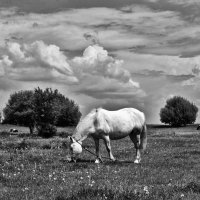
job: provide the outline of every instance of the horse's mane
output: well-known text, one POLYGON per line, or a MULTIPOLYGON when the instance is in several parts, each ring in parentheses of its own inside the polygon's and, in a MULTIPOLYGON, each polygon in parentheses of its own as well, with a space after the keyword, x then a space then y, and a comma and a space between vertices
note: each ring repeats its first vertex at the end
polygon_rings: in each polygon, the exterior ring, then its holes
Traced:
POLYGON ((96 119, 96 114, 98 111, 98 109, 94 109, 92 110, 84 117, 80 120, 76 128, 76 132, 78 131, 82 131, 79 129, 83 129, 85 128, 89 125, 91 125, 91 123, 94 123, 96 119))

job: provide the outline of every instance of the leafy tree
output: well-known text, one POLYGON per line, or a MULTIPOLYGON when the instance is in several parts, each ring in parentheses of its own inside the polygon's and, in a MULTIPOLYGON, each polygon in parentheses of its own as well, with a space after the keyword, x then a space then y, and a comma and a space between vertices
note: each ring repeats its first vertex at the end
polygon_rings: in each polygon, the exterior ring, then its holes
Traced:
POLYGON ((75 126, 79 122, 81 115, 81 111, 80 113, 79 108, 77 104, 72 100, 70 100, 61 94, 58 94, 56 98, 54 100, 54 105, 55 111, 54 109, 55 121, 55 125, 58 126, 62 126, 60 127, 67 126, 75 126))
POLYGON ((33 91, 27 91, 29 90, 25 91, 22 91, 16 92, 13 94, 11 94, 7 104, 3 111, 5 116, 4 123, 7 123, 17 125, 21 125, 29 127, 31 135, 33 133, 35 122, 34 118, 33 101, 33 91))
POLYGON ((172 126, 184 126, 188 124, 192 124, 195 122, 197 115, 198 109, 195 105, 184 98, 179 96, 175 96, 175 97, 168 99, 164 108, 161 108, 160 113, 160 119, 162 123, 168 124, 172 126))
POLYGON ((38 135, 45 137, 50 137, 56 134, 56 129, 53 125, 55 120, 55 117, 53 107, 54 101, 57 91, 51 91, 53 90, 48 88, 44 91, 38 87, 39 88, 35 89, 34 98, 34 107, 35 115, 36 127, 38 131, 38 135))
POLYGON ((34 100, 35 116, 36 126, 38 130, 39 135, 46 137, 50 137, 56 133, 56 129, 55 126, 72 126, 77 124, 81 116, 81 114, 79 110, 79 107, 75 104, 73 100, 70 100, 56 90, 53 91, 52 89, 48 88, 43 91, 42 89, 38 88, 36 89, 35 90, 34 100))
POLYGON ((75 126, 78 122, 81 116, 78 105, 76 105, 74 101, 69 99, 60 93, 56 90, 53 90, 49 88, 43 90, 38 87, 33 91, 24 91, 16 92, 11 95, 6 106, 3 111, 4 111, 5 120, 3 121, 6 123, 20 125, 28 126, 32 134, 34 127, 36 127, 40 136, 49 137, 56 133, 56 126, 75 126))

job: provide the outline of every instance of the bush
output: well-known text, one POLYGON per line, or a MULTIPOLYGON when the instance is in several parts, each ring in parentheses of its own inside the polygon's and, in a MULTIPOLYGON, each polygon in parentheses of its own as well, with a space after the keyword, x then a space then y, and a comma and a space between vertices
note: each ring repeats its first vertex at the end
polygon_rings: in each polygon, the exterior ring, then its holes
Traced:
POLYGON ((44 123, 46 124, 42 124, 38 125, 37 129, 38 131, 38 135, 45 138, 48 138, 53 136, 56 135, 57 131, 56 127, 54 125, 48 124, 44 123))
POLYGON ((198 109, 195 105, 184 98, 179 96, 175 96, 174 98, 168 99, 164 108, 161 108, 160 115, 160 119, 162 123, 168 124, 172 126, 178 126, 176 127, 183 126, 184 126, 188 124, 192 124, 195 122, 197 115, 198 109))

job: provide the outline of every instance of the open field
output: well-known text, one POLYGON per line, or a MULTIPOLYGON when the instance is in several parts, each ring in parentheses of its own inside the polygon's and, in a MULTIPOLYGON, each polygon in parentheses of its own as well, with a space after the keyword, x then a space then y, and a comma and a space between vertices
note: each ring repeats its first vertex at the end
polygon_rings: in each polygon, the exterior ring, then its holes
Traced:
MULTIPOLYGON (((148 129, 149 134, 148 141, 148 148, 143 154, 141 164, 137 165, 133 163, 135 151, 132 142, 127 138, 120 140, 111 142, 114 155, 119 161, 115 162, 104 160, 104 164, 94 164, 95 157, 84 151, 77 163, 68 163, 67 160, 69 154, 68 141, 65 137, 55 137, 50 139, 13 135, 10 136, 7 132, 11 127, 5 125, 0 127, 0 199, 25 200, 39 199, 44 200, 51 200, 106 199, 120 199, 157 200, 172 199, 172 200, 185 199, 200 200, 200 131, 196 131, 196 126, 191 126, 183 128, 166 128, 151 126, 148 129)), ((90 139, 86 139, 83 145, 94 152, 94 143, 90 139)), ((101 143, 102 155, 108 156, 103 143, 101 143)), ((72 129, 58 129, 68 133, 65 135, 72 133, 72 129)), ((29 130, 20 126, 20 133, 25 133, 29 130)))

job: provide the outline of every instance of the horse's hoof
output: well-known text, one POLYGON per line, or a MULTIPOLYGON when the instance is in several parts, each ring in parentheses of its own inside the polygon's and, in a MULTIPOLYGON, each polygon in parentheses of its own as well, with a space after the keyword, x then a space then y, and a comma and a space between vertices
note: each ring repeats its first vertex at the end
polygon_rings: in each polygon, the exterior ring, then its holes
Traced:
POLYGON ((102 159, 100 158, 96 159, 95 162, 96 164, 103 163, 102 159))
POLYGON ((134 162, 135 164, 139 164, 140 162, 139 158, 138 160, 137 158, 134 162))
POLYGON ((100 163, 99 159, 96 159, 95 162, 95 164, 99 164, 100 163))

